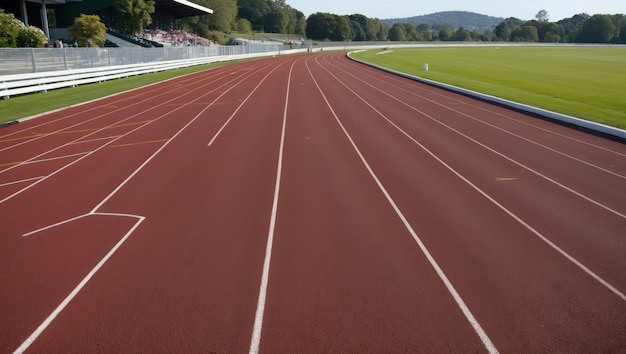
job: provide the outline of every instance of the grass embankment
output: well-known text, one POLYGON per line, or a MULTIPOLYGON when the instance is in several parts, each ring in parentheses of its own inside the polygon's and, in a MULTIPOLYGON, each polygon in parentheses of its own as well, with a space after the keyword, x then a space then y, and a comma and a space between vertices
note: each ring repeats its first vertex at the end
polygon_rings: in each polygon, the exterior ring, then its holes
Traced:
POLYGON ((489 46, 485 47, 445 47, 400 49, 380 55, 381 50, 373 50, 352 54, 356 58, 398 71, 499 97, 588 120, 626 129, 626 47, 504 47, 489 46), (429 71, 422 70, 424 62, 429 64, 429 71))
POLYGON ((187 74, 204 70, 222 65, 226 65, 226 63, 216 63, 214 64, 203 65, 135 76, 98 83, 54 90, 43 93, 38 93, 16 96, 6 99, 0 98, 0 123, 18 119, 92 100, 139 87, 187 74))

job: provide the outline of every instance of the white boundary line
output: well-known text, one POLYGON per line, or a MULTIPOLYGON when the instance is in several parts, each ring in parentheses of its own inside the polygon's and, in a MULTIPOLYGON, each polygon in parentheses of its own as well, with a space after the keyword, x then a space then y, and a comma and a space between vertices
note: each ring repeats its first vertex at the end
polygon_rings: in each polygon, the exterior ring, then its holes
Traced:
MULTIPOLYGON (((392 86, 411 95, 427 101, 487 126, 542 148, 562 156, 615 176, 622 179, 626 179, 626 176, 617 173, 570 155, 548 146, 502 128, 496 125, 482 120, 476 117, 453 108, 437 101, 398 86, 392 86)), ((525 122, 522 122, 498 112, 493 111, 482 107, 461 101, 465 105, 470 106, 485 112, 502 117, 520 124, 558 136, 562 137, 575 142, 596 148, 601 150, 619 155, 626 156, 625 154, 582 141, 535 126, 525 122)), ((344 72, 367 85, 410 108, 416 110, 421 114, 425 114, 390 94, 367 81, 360 78, 344 70, 344 72)), ((386 84, 390 83, 372 75, 367 76, 386 84)), ((431 91, 427 91, 433 94, 443 97, 445 95, 431 91)))
POLYGON ((46 177, 44 176, 37 176, 39 177, 34 177, 20 180, 16 181, 9 182, 0 184, 0 188, 1 187, 7 186, 15 184, 24 183, 34 180, 40 179, 46 177))
POLYGON ((77 153, 73 154, 60 156, 49 158, 38 160, 33 160, 27 161, 22 163, 22 165, 34 164, 39 163, 52 161, 57 160, 70 158, 78 156, 86 155, 91 153, 91 151, 87 151, 85 152, 77 153))
MULTIPOLYGON (((499 352, 462 298, 456 290, 434 258, 430 253, 426 246, 417 234, 402 212, 384 186, 369 164, 333 109, 330 103, 307 65, 310 74, 324 100, 344 134, 350 142, 353 148, 358 155, 363 164, 387 200, 417 244, 439 277, 478 336, 489 353, 497 353, 499 352)), ((328 69, 324 68, 330 75, 337 79, 328 69)), ((323 66, 318 61, 318 65, 323 66)), ((359 99, 363 100, 358 94, 359 99)), ((353 94, 357 94, 352 91, 353 94)))
MULTIPOLYGON (((102 145, 91 152, 58 169, 50 174, 39 180, 5 198, 0 200, 0 204, 14 197, 53 176, 94 153, 112 144, 119 139, 135 132, 150 124, 155 122, 172 113, 185 107, 181 105, 174 109, 165 113, 158 117, 129 131, 102 145)), ((17 167, 21 166, 30 161, 72 144, 107 128, 128 120, 147 111, 143 111, 132 116, 112 124, 99 130, 86 135, 67 143, 45 152, 21 163, 0 171, 0 173, 3 173, 17 167)), ((246 75, 242 73, 240 76, 228 81, 221 85, 214 88, 210 91, 190 102, 192 103, 201 99, 213 92, 234 81, 246 75)), ((152 108, 150 110, 165 104, 171 101, 180 99, 181 95, 152 108)), ((210 84, 206 84, 194 90, 186 92, 185 94, 196 91, 210 84)), ((205 111, 218 99, 216 99, 204 109, 201 113, 205 111)), ((222 93, 218 98, 222 97, 225 93, 222 93)), ((246 79, 244 77, 240 82, 246 79)))
POLYGON ((250 93, 240 104, 237 108, 215 134, 208 144, 208 146, 212 146, 216 139, 220 136, 222 132, 226 127, 229 124, 239 111, 262 84, 262 83, 281 65, 277 66, 266 75, 250 93))
MULTIPOLYGON (((438 120, 434 117, 407 103, 371 85, 365 81, 349 73, 344 70, 344 72, 378 91, 402 104, 434 122, 448 129, 469 140, 485 149, 522 168, 536 175, 593 204, 626 220, 626 215, 567 186, 512 158, 486 145, 448 125, 438 120)), ((380 112, 373 107, 370 103, 363 99, 353 90, 335 76, 336 80, 358 97, 366 104, 376 111, 380 116, 384 118, 398 129, 400 129, 380 112)), ((570 157, 574 160, 588 165, 613 175, 619 178, 626 179, 626 177, 598 167, 577 159, 570 157)), ((427 99, 429 101, 472 119, 481 121, 461 112, 427 99)), ((570 155, 561 154, 567 157, 570 155)), ((515 134, 509 133, 510 134, 516 136, 515 134)), ((504 132, 502 129, 498 128, 504 132)))
POLYGON ((89 216, 95 216, 99 215, 108 216, 127 217, 139 219, 135 224, 91 270, 59 305, 55 309, 36 329, 14 352, 14 354, 20 354, 27 350, 30 346, 75 297, 83 288, 104 265, 122 245, 139 226, 145 219, 145 217, 127 214, 91 213, 73 218, 29 233, 23 236, 26 236, 49 229, 53 227, 89 216))
POLYGON ((512 101, 489 95, 484 94, 466 89, 422 78, 372 64, 350 57, 349 52, 347 56, 350 60, 400 76, 416 81, 422 82, 430 85, 484 100, 490 102, 495 103, 522 111, 538 115, 554 121, 558 121, 594 131, 622 139, 626 140, 626 130, 566 115, 527 105, 512 101))
MULTIPOLYGON (((134 96, 128 97, 127 94, 135 91, 139 91, 143 89, 149 89, 141 94, 150 95, 155 92, 162 92, 163 95, 169 92, 168 88, 172 86, 182 85, 189 81, 197 82, 197 77, 187 80, 188 76, 197 75, 199 72, 195 72, 142 86, 84 102, 82 102, 26 117, 17 119, 18 122, 23 122, 38 118, 42 116, 59 112, 68 109, 82 106, 118 96, 124 97, 106 104, 100 105, 90 108, 85 111, 76 112, 72 114, 55 119, 51 121, 47 121, 27 129, 34 129, 64 120, 68 118, 104 107, 118 104, 122 102, 132 100, 134 96), (163 87, 158 87, 153 89, 152 87, 163 83, 168 83, 163 87), (172 82, 178 79, 182 79, 180 81, 172 82)), ((124 107, 128 108, 154 98, 161 96, 161 93, 144 100, 135 102, 124 107)), ((16 135, 26 130, 18 130, 18 131, 3 135, 0 135, 0 140, 10 136, 16 135)), ((205 80, 211 80, 217 76, 219 78, 223 77, 217 73, 214 75, 209 75, 205 80)), ((117 110, 95 117, 97 118, 117 112, 117 110)), ((62 129, 66 129, 75 126, 70 126, 62 129)))
POLYGON ((285 103, 284 110, 278 159, 274 194, 269 228, 261 281, 258 298, 252 337, 249 352, 251 354, 258 354, 262 331, 264 313, 267 291, 274 236, 276 222, 281 181, 285 139, 287 115, 292 72, 295 61, 290 68, 286 91, 285 103))
POLYGON ((22 236, 28 237, 40 232, 90 216, 102 216, 129 217, 139 219, 136 223, 100 261, 82 280, 74 289, 40 325, 14 352, 14 354, 22 354, 33 343, 67 305, 71 302, 87 283, 121 246, 139 226, 146 218, 142 216, 127 214, 99 212, 97 211, 138 173, 170 143, 195 121, 210 107, 225 94, 254 74, 253 73, 246 76, 242 75, 228 82, 234 81, 238 78, 245 77, 233 85, 208 105, 166 142, 108 195, 88 213, 53 224, 27 233, 22 236))
MULTIPOLYGON (((510 216, 549 246, 559 253, 598 282, 626 302, 626 295, 612 285, 565 251, 504 206, 498 202, 487 193, 474 184, 440 158, 393 122, 350 88, 324 67, 327 72, 392 126, 402 134, 417 145, 424 151, 430 155, 442 165, 495 205, 510 216)), ((525 166, 489 148, 448 126, 439 122, 441 124, 495 153, 520 166, 525 168, 525 166)), ((551 181, 550 179, 529 168, 528 169, 532 172, 537 174, 551 181)), ((605 207, 604 208, 615 213, 619 216, 626 217, 626 216, 605 207)), ((420 111, 423 114, 427 117, 436 121, 434 118, 420 111)), ((568 190, 568 188, 554 181, 558 185, 568 190)), ((581 195, 574 191, 572 192, 586 199, 586 197, 581 195)), ((595 204, 598 203, 591 200, 589 200, 595 204)), ((414 107, 408 106, 418 111, 414 107)))

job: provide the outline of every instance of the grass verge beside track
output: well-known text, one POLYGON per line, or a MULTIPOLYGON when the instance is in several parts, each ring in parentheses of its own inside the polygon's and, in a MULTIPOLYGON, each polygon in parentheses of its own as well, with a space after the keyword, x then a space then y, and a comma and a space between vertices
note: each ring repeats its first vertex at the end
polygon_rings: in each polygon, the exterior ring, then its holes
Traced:
POLYGON ((479 47, 436 47, 401 49, 396 49, 385 52, 381 50, 371 50, 352 54, 355 58, 397 71, 448 84, 564 114, 624 129, 626 128, 626 58, 626 46, 593 46, 587 47, 553 46, 540 47, 496 46, 479 47), (429 71, 424 71, 422 66, 427 63, 429 67, 429 71))
POLYGON ((147 74, 74 87, 48 91, 44 93, 36 93, 12 97, 8 99, 4 99, 0 98, 0 124, 6 122, 50 111, 103 97, 180 76, 208 69, 227 64, 228 63, 213 63, 215 64, 202 65, 154 73, 147 74))

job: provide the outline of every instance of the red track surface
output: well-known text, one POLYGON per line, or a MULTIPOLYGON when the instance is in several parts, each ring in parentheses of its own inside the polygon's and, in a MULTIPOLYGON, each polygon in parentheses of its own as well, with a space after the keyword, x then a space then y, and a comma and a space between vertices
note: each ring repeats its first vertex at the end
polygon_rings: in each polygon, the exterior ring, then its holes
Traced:
POLYGON ((341 52, 267 59, 213 69, 50 114, 0 130, 0 351, 64 352, 373 352, 625 352, 626 340, 626 145, 382 73, 347 60, 341 52))

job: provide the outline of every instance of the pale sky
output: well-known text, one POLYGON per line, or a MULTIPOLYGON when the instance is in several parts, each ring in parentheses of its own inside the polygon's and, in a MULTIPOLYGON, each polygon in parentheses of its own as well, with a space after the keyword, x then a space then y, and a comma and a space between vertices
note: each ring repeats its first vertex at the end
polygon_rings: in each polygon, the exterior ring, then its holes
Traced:
POLYGON ((514 17, 524 20, 534 19, 536 14, 542 9, 547 11, 551 21, 555 22, 582 13, 586 13, 590 15, 599 14, 626 14, 626 0, 533 0, 513 1, 491 0, 464 1, 458 0, 432 0, 428 1, 410 0, 286 0, 287 4, 308 16, 317 12, 325 12, 340 15, 361 14, 371 18, 387 19, 392 18, 403 18, 429 14, 442 11, 468 11, 502 18, 514 17))

